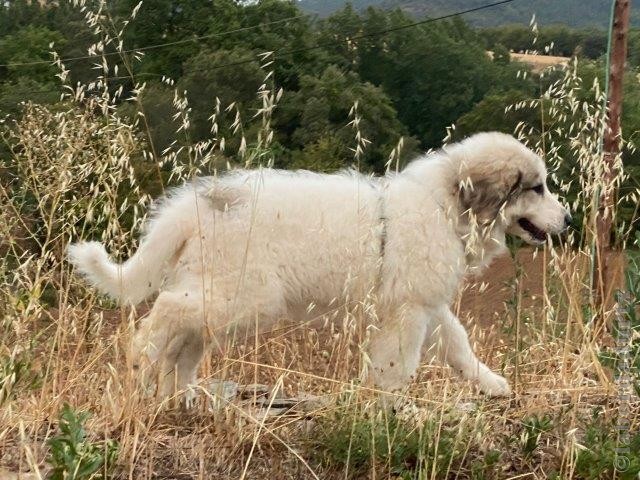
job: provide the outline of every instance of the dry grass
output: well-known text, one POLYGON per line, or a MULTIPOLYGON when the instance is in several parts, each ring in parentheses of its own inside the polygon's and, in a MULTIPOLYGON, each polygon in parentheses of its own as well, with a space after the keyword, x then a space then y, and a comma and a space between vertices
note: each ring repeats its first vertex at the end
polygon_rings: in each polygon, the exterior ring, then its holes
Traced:
MULTIPOLYGON (((564 73, 538 100, 512 108, 533 108, 551 117, 553 128, 541 133, 521 124, 515 133, 546 157, 554 168, 554 181, 583 220, 581 234, 572 233, 566 244, 517 253, 515 261, 506 260, 462 295, 458 306, 481 356, 510 380, 516 394, 510 399, 487 399, 451 374, 451 370, 429 362, 422 367, 397 414, 380 408, 377 391, 360 381, 367 367, 363 335, 367 321, 363 308, 337 307, 334 315, 311 324, 283 323, 270 333, 243 338, 208 356, 202 369, 198 402, 191 410, 146 397, 137 387, 125 358, 130 332, 145 309, 118 308, 84 288, 71 274, 62 254, 69 240, 84 237, 100 238, 122 256, 135 247, 133 238, 150 201, 139 185, 140 171, 164 172, 172 184, 206 171, 232 155, 239 164, 270 163, 270 119, 281 93, 270 87, 271 73, 258 93, 257 138, 240 140, 238 153, 223 152, 226 139, 217 138, 220 105, 212 117, 212 140, 158 154, 148 142, 144 120, 130 124, 118 115, 115 99, 98 79, 90 96, 84 87, 75 90, 55 111, 28 105, 24 116, 3 126, 3 139, 11 151, 0 185, 0 329, 0 477, 28 471, 32 478, 44 478, 51 470, 49 440, 60 436, 59 414, 64 403, 91 414, 85 425, 89 442, 101 449, 108 438, 119 443, 117 460, 108 473, 111 478, 283 478, 612 478, 618 402, 612 371, 601 362, 602 352, 614 343, 605 323, 594 322, 590 282, 594 217, 604 174, 599 147, 603 122, 597 85, 588 101, 578 99, 576 88, 584 89, 571 66, 564 73), (227 379, 243 384, 281 385, 289 398, 311 393, 320 398, 277 416, 264 416, 265 410, 238 398, 224 402, 206 388, 210 379, 227 379)), ((101 32, 103 43, 117 44, 119 37, 102 25, 103 19, 89 12, 86 19, 101 32)), ((176 114, 183 124, 177 135, 189 135, 188 104, 176 94, 176 114)), ((353 111, 356 159, 368 143, 358 134, 356 106, 353 111)), ((638 402, 630 404, 630 431, 640 430, 638 402)), ((242 137, 242 122, 238 115, 231 128, 242 137)), ((137 96, 130 100, 144 113, 137 96)), ((97 478, 108 469, 102 466, 93 476, 97 478)), ((618 237, 627 238, 624 224, 618 237)))
POLYGON ((538 74, 550 67, 565 66, 569 65, 571 59, 568 57, 522 53, 511 53, 510 56, 513 61, 520 62, 530 66, 532 72, 538 74))

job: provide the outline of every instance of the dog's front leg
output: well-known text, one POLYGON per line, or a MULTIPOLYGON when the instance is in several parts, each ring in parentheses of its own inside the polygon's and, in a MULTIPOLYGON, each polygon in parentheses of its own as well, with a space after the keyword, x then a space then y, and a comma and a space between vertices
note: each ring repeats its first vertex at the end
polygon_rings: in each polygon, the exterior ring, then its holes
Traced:
POLYGON ((430 335, 429 342, 436 347, 440 357, 466 379, 476 382, 484 393, 494 396, 505 396, 511 393, 507 380, 503 377, 495 373, 486 365, 477 358, 470 344, 467 333, 457 317, 451 312, 448 306, 442 306, 434 311, 434 318, 437 323, 436 327, 430 335))
POLYGON ((416 306, 410 306, 392 314, 386 315, 379 330, 373 335, 370 350, 374 381, 377 387, 388 392, 401 391, 409 383, 418 368, 421 356, 421 347, 428 332, 429 320, 423 308, 416 306))

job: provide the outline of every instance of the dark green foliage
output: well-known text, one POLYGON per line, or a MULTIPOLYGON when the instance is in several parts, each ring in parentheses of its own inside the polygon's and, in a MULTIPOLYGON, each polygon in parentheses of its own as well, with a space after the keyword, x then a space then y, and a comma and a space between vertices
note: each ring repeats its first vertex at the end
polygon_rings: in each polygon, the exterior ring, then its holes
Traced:
POLYGON ((500 466, 500 462, 502 458, 502 452, 498 450, 489 450, 484 456, 484 457, 473 462, 471 466, 471 478, 474 480, 487 480, 497 478, 499 478, 500 466))
MULTIPOLYGON (((202 140, 210 137, 211 122, 207 119, 215 112, 216 98, 220 100, 222 109, 235 102, 241 113, 243 119, 250 119, 258 107, 258 99, 256 93, 259 87, 263 82, 265 73, 260 67, 259 63, 244 63, 231 68, 218 68, 228 63, 252 58, 254 54, 248 49, 237 47, 231 50, 202 51, 187 61, 184 66, 184 74, 178 83, 179 91, 186 91, 189 102, 193 109, 194 128, 192 132, 194 140, 202 140)), ((220 122, 228 126, 234 121, 235 109, 220 122)))
POLYGON ((625 451, 617 450, 622 445, 618 442, 616 425, 595 419, 587 426, 584 435, 580 442, 583 447, 579 450, 576 462, 576 478, 588 480, 606 480, 616 478, 623 480, 636 480, 640 472, 640 432, 630 432, 629 446, 624 446, 625 451), (620 460, 619 456, 623 456, 625 460, 620 460))
MULTIPOLYGON (((314 166, 323 171, 333 170, 354 164, 354 154, 350 149, 355 147, 355 129, 347 124, 350 122, 349 110, 358 101, 358 114, 363 118, 359 127, 363 137, 373 142, 363 150, 362 166, 379 172, 383 171, 390 151, 394 148, 401 136, 407 136, 406 130, 398 119, 392 103, 383 90, 368 83, 362 83, 356 74, 350 72, 346 73, 334 66, 330 66, 318 77, 302 76, 300 90, 284 99, 277 123, 290 132, 280 140, 293 148, 292 166, 308 168, 314 166)), ((415 142, 408 140, 406 144, 406 152, 414 154, 415 142)))
POLYGON ((501 44, 496 44, 493 48, 493 60, 496 64, 504 66, 510 64, 510 53, 508 49, 501 44))
POLYGON ((23 108, 22 102, 29 100, 39 104, 52 104, 59 100, 60 96, 60 90, 49 82, 41 83, 26 76, 22 76, 11 82, 0 83, 0 115, 11 115, 15 117, 19 116, 23 108))
POLYGON ((384 0, 354 0, 347 2, 343 0, 300 0, 300 7, 304 10, 324 17, 334 13, 337 11, 342 9, 346 4, 356 10, 363 10, 371 6, 379 6, 384 3, 384 0))
POLYGON ((536 127, 540 131, 540 114, 532 109, 509 110, 505 112, 506 108, 519 102, 528 100, 532 97, 521 91, 511 90, 509 91, 489 94, 484 98, 470 111, 461 116, 456 123, 455 139, 461 139, 474 133, 486 130, 488 124, 492 130, 508 133, 512 133, 515 126, 521 121, 536 127))
POLYGON ((326 20, 321 27, 321 38, 345 38, 344 43, 332 49, 340 65, 350 65, 362 79, 382 88, 392 100, 401 122, 406 125, 410 133, 419 139, 423 148, 434 148, 440 146, 446 128, 474 106, 487 92, 500 83, 499 69, 486 54, 479 37, 460 20, 429 24, 414 28, 396 31, 381 36, 375 34, 383 30, 398 28, 411 22, 409 17, 397 11, 388 13, 370 8, 361 16, 348 7, 326 20), (372 35, 359 41, 357 49, 348 49, 346 39, 359 35, 372 35))
POLYGON ((60 414, 58 427, 59 433, 48 441, 50 452, 49 462, 53 468, 48 478, 50 480, 70 480, 101 479, 105 478, 116 463, 118 452, 118 442, 108 439, 103 442, 93 442, 88 439, 84 425, 89 416, 89 412, 77 412, 70 405, 65 404, 60 414))
MULTIPOLYGON (((44 64, 0 67, 0 115, 10 114, 15 115, 19 113, 21 109, 20 103, 26 100, 31 99, 40 103, 54 103, 60 96, 59 82, 55 76, 57 70, 48 63, 44 64)), ((50 62, 52 58, 50 52, 54 49, 59 51, 65 47, 66 40, 61 33, 44 26, 28 25, 0 37, 0 64, 19 64, 43 61, 50 62)))
MULTIPOLYGON (((403 13, 371 9, 361 15, 349 6, 321 23, 304 16, 294 3, 270 0, 247 4, 230 0, 219 2, 179 2, 160 0, 143 4, 136 17, 125 29, 125 49, 177 42, 181 43, 148 50, 140 62, 134 62, 134 74, 148 83, 141 100, 149 127, 150 141, 159 153, 175 140, 173 90, 159 83, 161 75, 176 79, 178 91, 188 93, 191 127, 179 144, 211 138, 210 119, 218 96, 223 108, 235 101, 244 121, 250 119, 261 104, 255 93, 270 69, 274 69, 269 86, 286 90, 281 105, 274 111, 275 140, 279 153, 276 165, 331 170, 352 164, 355 132, 348 128, 348 112, 357 100, 363 120, 361 134, 372 142, 361 158, 360 169, 383 172, 389 153, 401 137, 405 137, 404 158, 417 153, 415 138, 423 149, 439 147, 449 125, 474 107, 489 91, 522 88, 521 82, 514 83, 515 72, 500 62, 493 62, 486 56, 480 37, 460 19, 379 35, 379 31, 404 25, 412 19, 403 13), (266 69, 260 68, 259 53, 276 51, 275 63, 266 69), (373 35, 348 44, 348 36, 373 35), (189 41, 198 35, 206 38, 189 41)), ((0 39, 0 58, 6 62, 49 59, 49 42, 54 41, 62 55, 82 55, 92 38, 90 30, 69 7, 41 9, 21 4, 27 0, 16 0, 3 7, 17 19, 0 39), (62 28, 61 15, 66 14, 74 28, 62 28)), ((0 107, 4 112, 19 115, 18 102, 30 99, 45 103, 57 100, 60 89, 50 65, 30 68, 14 67, 0 71, 0 107)), ((126 21, 137 1, 117 0, 105 13, 116 26, 126 21)), ((90 79, 91 66, 97 59, 70 61, 71 81, 90 79)), ((235 110, 219 116, 220 135, 225 137, 230 155, 238 149, 226 128, 234 121, 235 110)), ((134 85, 125 79, 110 82, 113 89, 123 84, 125 92, 134 85)), ((123 112, 135 115, 139 107, 121 107, 123 112)), ((108 57, 124 71, 118 55, 108 57)))
POLYGON ((436 420, 429 420, 419 426, 411 426, 405 421, 400 420, 394 415, 380 413, 374 417, 364 416, 338 415, 323 419, 319 422, 314 433, 311 450, 320 462, 339 471, 349 472, 350 478, 362 478, 375 466, 377 472, 385 472, 393 477, 406 479, 421 478, 420 472, 436 472, 439 478, 450 470, 452 463, 462 458, 468 439, 462 438, 457 425, 438 424, 436 420))
POLYGON ((534 415, 523 420, 523 428, 521 436, 522 444, 522 450, 525 456, 530 456, 538 448, 540 440, 542 434, 553 429, 553 421, 548 415, 540 416, 534 415))
POLYGON ((41 376, 34 371, 31 360, 27 354, 25 354, 0 357, 0 406, 15 395, 16 389, 23 387, 29 389, 38 388, 41 383, 41 376))
POLYGON ((525 25, 511 24, 479 30, 479 34, 486 42, 487 48, 494 49, 498 46, 502 46, 512 51, 519 52, 535 49, 540 50, 547 46, 551 46, 550 55, 569 56, 577 55, 596 60, 606 53, 607 43, 607 35, 605 29, 599 30, 592 28, 573 29, 565 25, 558 24, 541 26, 536 35, 532 32, 531 28, 525 25), (533 38, 537 38, 535 46, 533 44, 533 38))
MULTIPOLYGON (((50 61, 52 57, 49 52, 54 48, 58 50, 65 45, 65 40, 62 34, 44 27, 29 25, 13 33, 0 38, 0 64, 25 63, 40 61, 50 61)), ((26 77, 41 83, 47 83, 53 81, 56 70, 49 65, 25 65, 13 67, 2 67, 5 71, 5 79, 10 82, 22 77, 26 77)))

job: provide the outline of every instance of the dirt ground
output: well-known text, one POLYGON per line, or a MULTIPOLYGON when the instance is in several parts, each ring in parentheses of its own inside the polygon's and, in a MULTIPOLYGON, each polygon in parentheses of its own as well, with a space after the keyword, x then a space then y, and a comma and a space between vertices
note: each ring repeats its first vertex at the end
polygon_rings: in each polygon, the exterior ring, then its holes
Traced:
MULTIPOLYGON (((460 318, 467 321, 472 320, 480 326, 487 326, 493 324, 496 319, 504 315, 508 303, 514 300, 517 267, 521 269, 520 282, 520 288, 522 292, 522 304, 524 308, 541 308, 543 301, 545 270, 548 259, 542 249, 537 250, 525 248, 519 250, 514 260, 509 253, 496 258, 488 268, 480 277, 468 280, 457 309, 460 318)), ((622 287, 625 262, 624 255, 619 252, 613 252, 606 258, 610 265, 609 287, 607 296, 612 298, 615 290, 622 287)), ((577 265, 566 265, 566 269, 574 269, 577 265)), ((581 259, 586 262, 588 258, 581 259)))
POLYGON ((533 250, 523 249, 518 252, 515 262, 509 254, 496 258, 488 268, 479 278, 469 279, 463 293, 458 312, 461 319, 469 320, 473 319, 478 325, 485 326, 493 323, 498 318, 504 315, 507 302, 514 297, 514 284, 516 277, 516 261, 520 264, 523 273, 521 278, 523 291, 530 305, 541 299, 543 290, 544 258, 540 251, 536 256, 533 250))

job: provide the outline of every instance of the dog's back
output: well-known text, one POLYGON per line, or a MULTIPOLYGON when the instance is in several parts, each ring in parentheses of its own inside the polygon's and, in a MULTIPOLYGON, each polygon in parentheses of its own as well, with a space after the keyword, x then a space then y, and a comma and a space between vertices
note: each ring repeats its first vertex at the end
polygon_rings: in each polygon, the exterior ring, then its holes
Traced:
POLYGON ((198 213, 202 234, 200 240, 190 242, 185 249, 177 275, 182 278, 196 274, 214 280, 216 287, 229 290, 228 295, 237 295, 238 284, 261 280, 279 283, 287 303, 329 302, 349 294, 363 294, 375 279, 380 251, 380 199, 381 191, 378 182, 354 173, 327 175, 304 172, 286 172, 274 170, 259 170, 211 180, 213 188, 201 190, 206 209, 198 213), (228 192, 228 184, 242 192, 242 202, 228 192), (233 201, 221 209, 221 197, 227 199, 230 195, 233 201), (198 265, 203 251, 206 259, 198 265))
POLYGON ((287 303, 312 300, 330 302, 354 289, 361 293, 370 288, 377 271, 377 260, 380 254, 380 187, 376 181, 352 172, 331 175, 271 170, 237 171, 221 177, 213 177, 185 185, 160 202, 135 255, 121 265, 111 262, 101 244, 85 241, 69 248, 70 259, 94 286, 113 297, 129 303, 137 303, 161 288, 170 289, 180 284, 202 284, 204 278, 208 286, 226 296, 238 296, 243 284, 250 285, 254 282, 279 282, 287 303))

